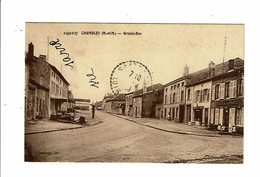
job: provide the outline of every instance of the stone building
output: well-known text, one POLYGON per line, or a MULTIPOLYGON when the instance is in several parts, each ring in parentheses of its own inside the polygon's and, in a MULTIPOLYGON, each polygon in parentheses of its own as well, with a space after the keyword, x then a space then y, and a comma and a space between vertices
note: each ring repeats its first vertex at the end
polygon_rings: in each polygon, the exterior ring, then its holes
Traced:
POLYGON ((126 107, 125 114, 129 116, 133 116, 133 92, 132 92, 125 94, 126 98, 126 107))
POLYGON ((230 60, 226 62, 222 66, 223 69, 216 70, 216 72, 212 78, 212 94, 211 109, 210 124, 216 126, 221 125, 223 130, 231 132, 234 127, 238 132, 243 132, 244 122, 244 62, 241 58, 236 58, 230 60))
POLYGON ((164 89, 163 106, 163 117, 164 119, 173 120, 179 122, 186 122, 185 117, 185 98, 186 92, 185 85, 186 87, 187 76, 189 73, 189 69, 187 65, 184 67, 184 71, 183 76, 168 83, 164 85, 164 89))
POLYGON ((236 58, 217 65, 212 62, 209 63, 209 67, 188 75, 187 77, 186 94, 186 105, 185 110, 186 118, 190 125, 197 125, 208 126, 213 125, 216 127, 219 125, 226 127, 226 130, 230 129, 234 124, 236 127, 235 121, 235 117, 238 117, 239 126, 242 127, 241 119, 243 119, 243 95, 240 94, 239 96, 235 95, 237 86, 243 91, 243 83, 242 79, 243 67, 243 59, 236 58))
POLYGON ((62 74, 58 71, 56 67, 50 64, 46 60, 46 55, 41 55, 38 57, 34 56, 34 46, 31 42, 28 46, 28 52, 26 53, 25 60, 25 111, 26 119, 45 118, 49 118, 51 114, 55 114, 59 111, 67 111, 69 104, 68 96, 73 93, 71 91, 69 94, 69 84, 62 74))
POLYGON ((68 107, 67 100, 68 102, 68 95, 69 83, 59 71, 56 67, 50 64, 49 63, 50 81, 50 114, 55 114, 58 112, 63 111, 67 111, 68 107))
POLYGON ((29 120, 37 118, 40 119, 49 117, 49 83, 49 64, 41 57, 43 56, 37 57, 34 56, 34 46, 31 42, 28 47, 28 52, 26 53, 25 60, 25 70, 26 68, 25 77, 25 111, 26 119, 29 120))
POLYGON ((105 108, 106 106, 106 112, 117 114, 125 114, 125 94, 119 94, 117 95, 116 95, 112 98, 107 100, 106 103, 105 108))
POLYGON ((144 117, 155 118, 156 116, 156 105, 158 105, 162 103, 163 99, 163 86, 160 84, 155 84, 146 88, 146 87, 143 88, 133 92, 133 116, 136 117, 144 117))

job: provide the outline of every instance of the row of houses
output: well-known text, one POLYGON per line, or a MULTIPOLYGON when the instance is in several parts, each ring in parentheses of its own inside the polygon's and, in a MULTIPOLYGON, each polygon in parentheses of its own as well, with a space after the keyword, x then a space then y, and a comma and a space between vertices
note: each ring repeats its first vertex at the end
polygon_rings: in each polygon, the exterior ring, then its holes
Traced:
POLYGON ((28 51, 25 55, 25 116, 27 120, 39 118, 40 119, 45 118, 49 118, 51 114, 56 114, 57 112, 66 111, 73 108, 74 102, 74 97, 71 90, 69 90, 69 83, 56 67, 52 65, 46 61, 46 55, 41 55, 38 57, 34 56, 34 46, 31 42, 28 46, 28 51))
POLYGON ((211 127, 216 128, 220 126, 226 131, 231 131, 235 127, 237 131, 243 131, 244 121, 244 61, 239 58, 235 58, 217 65, 211 61, 208 67, 193 73, 189 74, 189 70, 188 66, 185 66, 183 76, 172 81, 164 85, 160 84, 155 84, 151 86, 143 88, 127 94, 111 95, 106 95, 103 100, 102 105, 102 110, 112 113, 123 114, 135 117, 145 117, 165 119, 176 122, 185 123, 192 125, 211 127))

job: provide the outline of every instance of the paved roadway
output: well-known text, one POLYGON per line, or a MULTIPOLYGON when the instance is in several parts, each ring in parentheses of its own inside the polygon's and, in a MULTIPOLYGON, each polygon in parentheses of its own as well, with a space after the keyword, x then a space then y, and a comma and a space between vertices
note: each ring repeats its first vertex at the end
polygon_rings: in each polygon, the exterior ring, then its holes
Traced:
POLYGON ((202 163, 214 162, 238 163, 242 163, 243 145, 243 137, 224 136, 220 137, 206 137, 190 135, 183 135, 161 131, 147 127, 119 118, 107 113, 96 111, 96 116, 103 122, 94 126, 78 129, 28 135, 26 135, 26 146, 30 156, 29 161, 50 161, 91 162, 189 162, 202 163))

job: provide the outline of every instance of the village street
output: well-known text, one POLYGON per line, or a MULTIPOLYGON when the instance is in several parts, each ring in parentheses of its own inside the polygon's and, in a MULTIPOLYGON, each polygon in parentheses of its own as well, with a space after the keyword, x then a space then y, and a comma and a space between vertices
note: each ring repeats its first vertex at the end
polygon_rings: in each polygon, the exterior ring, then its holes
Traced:
MULTIPOLYGON (((100 120, 100 123, 93 126, 86 126, 81 128, 43 133, 31 134, 26 135, 26 146, 27 150, 30 155, 30 159, 26 159, 26 161, 46 161, 93 162, 145 162, 180 163, 243 163, 243 137, 239 136, 221 135, 223 136, 213 137, 181 134, 163 131, 132 122, 104 112, 96 111, 96 119, 100 120)), ((168 123, 173 125, 173 122, 168 123)))

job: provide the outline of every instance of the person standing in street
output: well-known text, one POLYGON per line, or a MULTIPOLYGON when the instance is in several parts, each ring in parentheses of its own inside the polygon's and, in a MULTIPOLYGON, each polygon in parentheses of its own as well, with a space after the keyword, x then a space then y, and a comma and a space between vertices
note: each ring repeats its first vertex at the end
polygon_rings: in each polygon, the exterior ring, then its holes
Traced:
POLYGON ((92 104, 92 118, 94 118, 95 112, 95 106, 96 105, 92 104))

